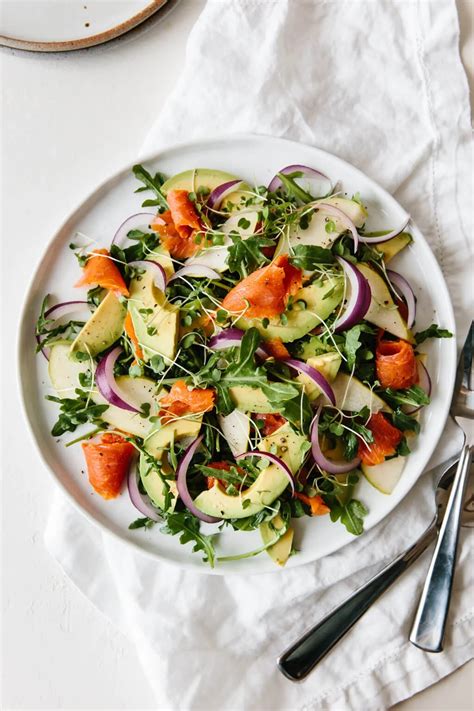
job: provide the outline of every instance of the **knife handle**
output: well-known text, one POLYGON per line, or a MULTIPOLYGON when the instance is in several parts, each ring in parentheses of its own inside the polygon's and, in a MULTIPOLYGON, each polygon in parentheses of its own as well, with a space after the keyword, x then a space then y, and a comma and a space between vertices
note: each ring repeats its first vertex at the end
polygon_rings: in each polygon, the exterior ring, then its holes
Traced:
POLYGON ((428 652, 441 652, 443 648, 443 641, 452 588, 465 490, 469 475, 473 452, 469 445, 465 445, 462 451, 445 514, 422 593, 410 636, 410 642, 416 646, 428 652))
POLYGON ((436 526, 434 521, 416 543, 382 570, 334 610, 319 623, 308 631, 281 655, 277 662, 280 670, 289 680, 298 681, 304 678, 313 668, 353 626, 375 601, 422 553, 434 539, 436 535, 436 526))

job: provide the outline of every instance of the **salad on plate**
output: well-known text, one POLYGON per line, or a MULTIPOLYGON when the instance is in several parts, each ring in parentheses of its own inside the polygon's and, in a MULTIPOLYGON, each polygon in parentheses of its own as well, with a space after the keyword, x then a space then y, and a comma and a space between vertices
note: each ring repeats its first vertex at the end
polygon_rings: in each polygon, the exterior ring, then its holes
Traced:
POLYGON ((268 186, 254 186, 237 177, 217 170, 195 168, 167 178, 138 165, 132 169, 140 184, 136 192, 148 192, 140 212, 126 218, 106 247, 79 233, 69 246, 79 274, 67 301, 46 295, 36 326, 37 350, 47 358, 50 381, 55 394, 46 396, 59 410, 51 433, 56 439, 80 429, 64 446, 81 445, 91 488, 105 500, 117 498, 126 484, 131 503, 140 514, 129 528, 155 528, 193 546, 211 566, 266 552, 281 567, 296 551, 293 544, 295 518, 326 516, 355 535, 362 534, 367 508, 357 496, 357 482, 363 476, 384 495, 393 492, 420 428, 419 411, 430 403, 431 383, 425 356, 417 348, 427 338, 452 335, 435 324, 420 332, 415 329, 416 301, 412 286, 389 263, 412 241, 407 222, 380 232, 366 232, 367 209, 360 195, 348 196, 319 171, 299 164, 280 169, 268 186), (261 531, 261 546, 249 550, 242 535, 242 551, 230 556, 218 555, 220 533, 229 527, 236 532, 261 531))

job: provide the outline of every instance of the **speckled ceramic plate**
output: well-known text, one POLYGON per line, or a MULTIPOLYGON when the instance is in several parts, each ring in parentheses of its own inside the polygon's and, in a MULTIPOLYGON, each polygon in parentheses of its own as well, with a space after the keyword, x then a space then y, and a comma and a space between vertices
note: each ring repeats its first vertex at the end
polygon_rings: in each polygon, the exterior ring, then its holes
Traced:
POLYGON ((0 9, 0 44, 24 50, 48 52, 67 51, 85 48, 104 43, 127 32, 147 19, 164 5, 168 0, 1 0, 0 9))
MULTIPOLYGON (((219 564, 212 572, 191 549, 191 545, 180 545, 176 538, 160 533, 158 525, 148 530, 129 530, 128 526, 138 515, 125 491, 117 500, 105 501, 93 492, 84 473, 83 455, 80 447, 65 448, 64 443, 76 437, 80 432, 54 440, 49 431, 57 416, 57 405, 45 400, 45 394, 52 394, 45 358, 35 354, 34 327, 44 294, 51 293, 54 302, 78 298, 72 285, 77 279, 77 264, 68 246, 77 231, 87 234, 103 246, 109 245, 116 228, 128 216, 139 211, 143 195, 134 193, 137 183, 129 167, 101 185, 80 205, 53 237, 33 278, 22 316, 19 350, 19 369, 25 410, 40 456, 70 500, 91 520, 121 540, 157 558, 199 571, 222 575, 231 573, 276 572, 280 570, 266 554, 238 561, 219 564)), ((195 167, 220 169, 239 176, 252 184, 267 184, 280 167, 291 164, 304 164, 320 169, 335 182, 339 179, 343 191, 352 194, 359 191, 369 209, 368 228, 376 230, 399 224, 405 215, 403 208, 383 189, 353 166, 322 150, 286 140, 261 136, 244 135, 198 142, 169 148, 143 161, 152 172, 158 170, 170 175, 195 167)), ((380 494, 363 477, 357 486, 356 495, 369 509, 364 528, 370 529, 390 513, 412 488, 426 465, 442 432, 449 409, 456 367, 456 344, 454 338, 425 342, 421 349, 428 354, 428 366, 433 384, 432 402, 421 414, 421 433, 415 443, 400 480, 390 496, 380 494)), ((434 321, 455 332, 455 322, 448 292, 440 269, 426 241, 416 226, 410 222, 414 242, 394 259, 395 268, 407 277, 413 286, 418 300, 417 328, 421 330, 434 321)), ((286 567, 290 568, 313 561, 335 551, 355 539, 341 524, 332 522, 325 516, 314 518, 305 517, 294 521, 295 539, 298 554, 290 558, 286 567)), ((218 554, 227 555, 253 550, 261 545, 259 532, 235 532, 227 529, 219 536, 218 554)), ((39 470, 24 475, 40 475, 39 470)))

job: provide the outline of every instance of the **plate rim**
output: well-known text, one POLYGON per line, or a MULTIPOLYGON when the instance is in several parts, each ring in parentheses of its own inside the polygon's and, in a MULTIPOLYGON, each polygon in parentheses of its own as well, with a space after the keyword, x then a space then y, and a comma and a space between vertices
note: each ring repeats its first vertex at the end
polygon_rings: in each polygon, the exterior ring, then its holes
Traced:
MULTIPOLYGON (((34 298, 34 289, 35 279, 47 254, 56 241, 60 239, 70 222, 74 223, 85 206, 92 207, 95 202, 101 198, 101 193, 129 173, 138 160, 142 163, 159 161, 163 154, 214 145, 218 141, 229 143, 238 140, 274 141, 318 151, 331 157, 373 184, 383 195, 390 202, 399 209, 404 210, 402 206, 385 188, 360 169, 335 154, 315 146, 283 137, 252 133, 238 133, 234 134, 224 134, 211 138, 199 138, 185 142, 175 143, 139 156, 101 181, 83 197, 77 205, 60 224, 44 247, 32 270, 30 283, 24 297, 20 313, 20 327, 18 331, 16 347, 17 385, 19 391, 21 410, 27 425, 29 436, 44 467, 62 492, 80 514, 99 529, 100 533, 106 533, 135 552, 148 557, 156 562, 177 566, 182 570, 193 571, 198 574, 223 576, 240 575, 263 575, 271 573, 281 573, 314 563, 318 560, 341 550, 360 537, 355 536, 319 558, 297 562, 289 569, 277 566, 269 570, 240 570, 200 566, 166 557, 141 546, 139 539, 133 540, 125 537, 83 508, 49 465, 36 437, 27 407, 22 360, 23 347, 31 340, 31 334, 26 333, 25 317, 29 304, 34 298)), ((421 476, 440 439, 449 414, 451 400, 455 383, 457 360, 456 336, 457 332, 453 306, 447 284, 438 261, 425 237, 414 221, 410 219, 412 225, 423 241, 432 258, 434 267, 437 271, 439 280, 445 293, 446 305, 451 323, 446 325, 452 329, 453 337, 445 342, 445 348, 451 351, 450 356, 453 361, 453 367, 450 371, 446 397, 445 410, 433 426, 437 426, 428 455, 425 455, 418 475, 410 486, 385 515, 380 515, 362 535, 369 532, 392 513, 403 501, 421 476)))
POLYGON ((84 38, 62 41, 43 41, 27 40, 6 35, 0 35, 0 44, 10 48, 23 50, 33 52, 57 52, 79 50, 103 44, 124 34, 136 27, 154 14, 166 4, 169 0, 150 0, 148 4, 137 13, 117 25, 104 31, 84 38))

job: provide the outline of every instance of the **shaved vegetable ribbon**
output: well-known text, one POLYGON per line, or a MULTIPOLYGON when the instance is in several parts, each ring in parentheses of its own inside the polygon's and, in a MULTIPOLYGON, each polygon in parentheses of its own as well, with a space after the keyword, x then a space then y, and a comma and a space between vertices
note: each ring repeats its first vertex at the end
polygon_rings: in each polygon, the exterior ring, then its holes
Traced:
POLYGON ((144 497, 141 493, 138 486, 136 460, 131 467, 128 475, 127 484, 129 496, 132 503, 138 511, 148 518, 156 522, 160 520, 160 517, 157 510, 150 504, 148 497, 144 497))
POLYGON ((405 301, 408 309, 407 322, 408 329, 413 326, 416 316, 416 301, 413 289, 407 280, 400 274, 392 270, 387 270, 387 275, 398 297, 398 291, 405 301))
POLYGON ((211 192, 207 201, 207 205, 209 208, 217 210, 225 199, 227 197, 232 193, 239 189, 242 185, 243 181, 237 179, 226 182, 222 184, 217 187, 211 192))
POLYGON ((117 230, 112 240, 112 244, 121 247, 127 238, 129 232, 133 230, 149 226, 152 221, 156 220, 156 215, 153 213, 141 212, 130 216, 123 222, 117 230))
MULTIPOLYGON (((311 192, 315 183, 319 188, 322 181, 326 188, 322 194, 329 194, 332 190, 332 184, 330 179, 324 174, 319 171, 304 165, 294 164, 285 167, 277 172, 284 175, 290 175, 294 173, 302 173, 302 176, 294 179, 296 183, 306 191, 311 192)), ((269 192, 276 192, 282 185, 281 179, 277 173, 268 186, 269 192)))
MULTIPOLYGON (((89 305, 87 301, 79 300, 74 300, 72 301, 62 302, 51 307, 45 311, 44 316, 45 319, 50 319, 53 315, 55 321, 67 315, 81 311, 83 307, 89 308, 89 305)), ((41 351, 45 358, 49 361, 50 355, 50 348, 42 348, 42 343, 48 337, 44 335, 36 335, 36 340, 39 346, 41 346, 41 351)), ((56 324, 53 324, 52 328, 54 328, 56 324)))
MULTIPOLYGON (((233 347, 240 347, 242 338, 243 338, 245 332, 237 328, 229 328, 223 330, 218 334, 212 337, 209 342, 209 347, 214 350, 222 350, 233 347)), ((255 354, 260 358, 264 360, 268 358, 269 354, 261 347, 256 349, 255 354)))
POLYGON ((129 411, 137 413, 141 411, 133 405, 127 402, 127 397, 116 382, 114 374, 114 366, 117 359, 122 352, 122 348, 117 346, 101 359, 97 367, 95 375, 95 380, 100 393, 107 401, 111 405, 129 411))
POLYGON ((306 376, 310 378, 316 385, 326 396, 334 406, 336 402, 334 392, 327 380, 321 373, 311 366, 304 362, 299 360, 290 358, 280 362, 282 362, 306 376))
POLYGON ((313 458, 317 465, 323 470, 332 474, 337 474, 346 473, 358 467, 360 463, 360 458, 356 457, 350 461, 343 460, 337 461, 331 460, 325 457, 320 447, 318 426, 320 417, 322 410, 322 406, 320 406, 317 411, 310 428, 311 450, 313 458))
POLYGON ((350 284, 350 296, 343 313, 336 320, 334 324, 335 331, 338 332, 350 328, 361 321, 364 317, 368 310, 371 302, 371 289, 368 281, 361 273, 356 266, 341 257, 337 257, 338 262, 340 263, 350 284))
POLYGON ((187 480, 187 474, 189 466, 195 453, 203 439, 203 434, 194 440, 187 448, 179 464, 177 471, 177 488, 181 499, 188 510, 195 516, 202 521, 208 523, 215 523, 220 521, 221 519, 207 515, 201 511, 196 507, 188 489, 187 480))
POLYGON ((154 277, 154 282, 156 287, 160 290, 164 292, 166 288, 167 280, 166 273, 162 265, 155 261, 149 260, 138 260, 127 263, 128 265, 136 269, 140 269, 144 270, 151 269, 155 272, 154 277))

